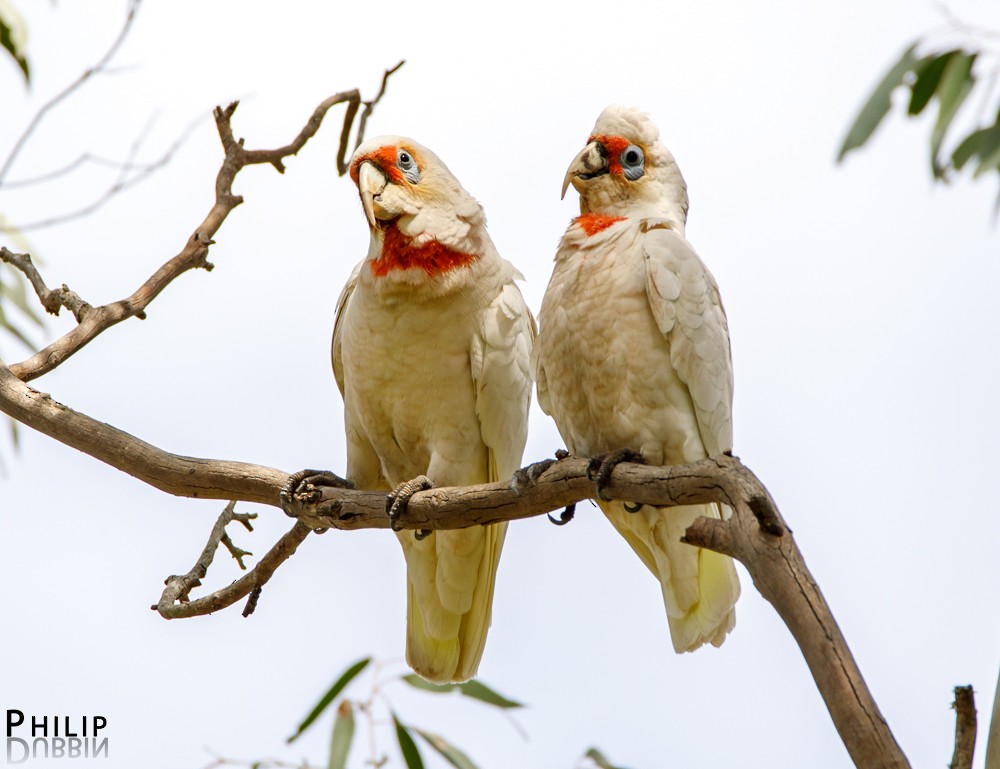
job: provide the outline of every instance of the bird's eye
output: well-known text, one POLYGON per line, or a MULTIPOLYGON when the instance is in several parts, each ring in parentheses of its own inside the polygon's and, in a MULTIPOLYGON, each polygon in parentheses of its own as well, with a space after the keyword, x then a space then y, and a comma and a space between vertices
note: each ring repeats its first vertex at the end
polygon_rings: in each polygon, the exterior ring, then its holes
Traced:
POLYGON ((644 154, 641 148, 633 144, 625 148, 620 155, 620 160, 625 178, 633 182, 643 176, 644 172, 644 154))
POLYGON ((419 182, 420 178, 420 173, 416 162, 411 153, 404 149, 399 149, 397 153, 397 166, 403 173, 406 179, 411 183, 415 184, 419 182))

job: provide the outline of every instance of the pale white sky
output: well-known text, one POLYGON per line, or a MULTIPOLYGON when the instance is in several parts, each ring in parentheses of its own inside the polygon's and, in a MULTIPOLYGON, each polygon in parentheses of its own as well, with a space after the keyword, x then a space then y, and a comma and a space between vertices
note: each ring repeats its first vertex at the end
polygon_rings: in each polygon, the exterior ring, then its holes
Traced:
MULTIPOLYGON (((272 147, 288 142, 322 98, 352 86, 374 95, 384 68, 407 59, 369 125, 369 133, 401 133, 432 148, 485 207, 495 243, 525 273, 524 296, 537 311, 560 234, 577 209, 574 194, 558 200, 562 177, 603 107, 614 100, 649 111, 687 178, 692 203, 687 235, 720 282, 730 321, 736 373, 736 451, 771 488, 895 735, 915 767, 948 763, 953 739, 952 686, 973 683, 982 720, 976 767, 982 767, 986 725, 1000 660, 998 521, 991 445, 1000 425, 998 348, 1000 255, 991 219, 995 180, 935 189, 926 166, 928 123, 892 118, 870 146, 839 168, 832 160, 850 120, 878 76, 912 38, 942 21, 932 2, 710 2, 467 4, 385 2, 337 13, 332 4, 147 0, 113 76, 99 78, 51 116, 10 177, 32 176, 88 151, 121 157, 155 114, 141 157, 151 160, 195 118, 206 116, 169 168, 87 219, 29 235, 50 286, 65 282, 93 304, 123 298, 178 249, 208 210, 221 153, 208 110, 241 98, 234 124, 249 146, 272 147)), ((0 706, 34 714, 107 716, 112 758, 92 765, 110 769, 199 769, 213 756, 326 760, 328 719, 287 751, 282 742, 340 670, 362 655, 401 659, 404 616, 403 560, 387 532, 330 533, 308 540, 268 585, 252 619, 233 608, 209 617, 167 623, 151 611, 165 576, 189 569, 223 504, 172 498, 25 428, 19 455, 0 444, 9 475, 0 482, 0 706)), ((744 572, 736 629, 722 649, 674 655, 656 583, 596 509, 581 505, 576 522, 562 529, 537 519, 512 525, 504 555, 481 679, 531 706, 516 715, 529 740, 485 707, 434 701, 393 684, 385 691, 402 717, 452 738, 483 768, 570 767, 590 744, 631 769, 706 766, 832 769, 851 765, 793 640, 744 572)), ((151 306, 148 319, 119 325, 35 386, 77 409, 177 453, 250 461, 292 471, 309 465, 344 470, 341 404, 327 360, 335 299, 369 237, 354 188, 335 174, 339 111, 281 176, 264 166, 241 173, 235 189, 246 198, 216 237, 213 272, 186 274, 151 306)), ((0 148, 8 147, 38 105, 99 57, 117 31, 126 5, 120 0, 50 4, 23 1, 35 78, 26 94, 12 65, 0 65, 0 148)), ((97 169, 41 190, 0 193, 0 213, 21 223, 74 207, 111 179, 97 169)), ((235 535, 245 548, 261 554, 288 524, 278 510, 263 507, 256 533, 235 535)), ((524 461, 543 458, 562 445, 553 424, 536 409, 524 461)), ((1000 29, 996 5, 969 0, 950 5, 963 18, 1000 29)), ((210 583, 220 586, 237 575, 221 556, 210 583)), ((4 338, 0 356, 19 360, 25 354, 4 338)), ((48 323, 49 337, 70 326, 62 317, 48 323)), ((394 739, 384 730, 379 741, 395 759, 394 739)))

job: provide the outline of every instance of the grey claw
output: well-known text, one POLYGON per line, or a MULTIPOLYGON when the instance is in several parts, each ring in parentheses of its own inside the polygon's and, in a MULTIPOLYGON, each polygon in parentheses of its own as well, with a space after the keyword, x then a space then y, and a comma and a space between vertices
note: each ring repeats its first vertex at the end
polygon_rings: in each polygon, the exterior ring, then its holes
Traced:
POLYGON ((397 532, 402 529, 398 524, 400 518, 405 512, 410 499, 418 491, 432 489, 434 485, 428 477, 422 475, 400 484, 386 497, 386 512, 389 518, 390 529, 397 532))
POLYGON ((573 503, 566 506, 562 513, 560 514, 559 519, 554 518, 550 513, 546 515, 552 524, 559 526, 563 526, 570 522, 574 518, 576 505, 573 503))

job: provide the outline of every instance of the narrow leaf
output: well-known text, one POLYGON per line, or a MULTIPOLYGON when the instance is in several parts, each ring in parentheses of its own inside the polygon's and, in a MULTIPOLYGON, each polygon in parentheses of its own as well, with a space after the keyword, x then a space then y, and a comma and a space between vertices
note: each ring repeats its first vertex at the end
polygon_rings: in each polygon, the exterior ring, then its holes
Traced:
POLYGON ((524 707, 523 703, 517 702, 506 698, 477 680, 472 680, 457 686, 463 695, 504 709, 524 707))
POLYGON ((459 685, 453 684, 436 684, 427 681, 415 674, 409 674, 402 677, 402 680, 411 686, 420 690, 438 693, 444 693, 451 692, 457 689, 459 685))
POLYGON ((979 165, 975 171, 973 177, 977 178, 983 174, 992 170, 1000 170, 1000 137, 992 143, 988 147, 984 147, 980 153, 981 157, 979 165))
POLYGON ((398 742, 405 762, 408 769, 424 769, 424 765, 418 749, 407 727, 402 724, 393 711, 392 716, 395 727, 398 742))
POLYGON ((355 730, 355 722, 353 708, 349 701, 343 700, 338 707, 337 714, 332 731, 328 769, 345 769, 347 760, 355 730))
POLYGON ((601 769, 623 769, 614 765, 596 748, 592 747, 584 755, 589 758, 601 769))
POLYGON ((938 115, 931 137, 931 158, 932 172, 936 178, 942 178, 944 169, 939 160, 940 147, 950 124, 973 87, 975 79, 971 73, 977 55, 960 52, 947 61, 937 92, 939 103, 938 115))
POLYGON ((346 686, 354 678, 370 663, 371 657, 366 657, 349 667, 337 680, 306 717, 299 725, 295 733, 285 741, 290 744, 301 735, 322 713, 346 686))
POLYGON ((919 40, 903 52, 900 58, 885 75, 862 108, 848 132, 836 160, 840 163, 848 152, 865 144, 891 108, 891 94, 898 87, 903 84, 905 76, 919 63, 914 53, 919 40))
POLYGON ((34 303, 29 300, 26 289, 27 283, 22 274, 12 268, 12 279, 9 283, 0 280, 0 292, 11 300, 16 308, 37 326, 44 327, 44 322, 41 317, 36 311, 34 303))
POLYGON ((908 109, 908 115, 913 116, 919 115, 929 102, 940 82, 942 74, 947 64, 959 51, 951 50, 941 54, 928 56, 921 60, 915 70, 916 79, 911 88, 911 98, 908 109))
POLYGON ((986 157, 993 152, 996 148, 1000 148, 1000 122, 992 126, 977 130, 967 136, 953 152, 951 160, 953 166, 956 170, 960 170, 974 156, 986 157))
POLYGON ((23 22, 13 9, 8 7, 0 7, 0 46, 8 52, 18 65, 22 72, 26 85, 30 80, 29 66, 25 54, 25 47, 24 42, 25 34, 23 22))
POLYGON ((414 731, 418 734, 436 751, 452 765, 458 769, 478 769, 477 765, 462 751, 448 742, 439 735, 414 728, 414 731))
POLYGON ((34 347, 26 335, 8 319, 2 305, 0 305, 0 328, 12 335, 26 347, 30 350, 34 350, 34 347))
POLYGON ((18 427, 18 422, 12 418, 7 417, 9 424, 11 441, 14 448, 15 452, 19 450, 19 437, 20 435, 18 427))

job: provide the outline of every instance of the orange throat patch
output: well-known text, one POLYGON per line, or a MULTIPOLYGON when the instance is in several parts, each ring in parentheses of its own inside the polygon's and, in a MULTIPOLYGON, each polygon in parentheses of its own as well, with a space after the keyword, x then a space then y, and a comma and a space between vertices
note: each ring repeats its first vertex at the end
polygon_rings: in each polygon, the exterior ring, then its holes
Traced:
POLYGON ((479 257, 452 249, 434 240, 418 246, 413 244, 412 239, 402 234, 394 223, 385 229, 381 256, 369 264, 374 277, 383 277, 393 270, 421 269, 429 276, 439 275, 456 268, 468 266, 479 257))
POLYGON ((607 216, 593 213, 589 213, 580 216, 573 220, 572 224, 577 225, 581 228, 588 237, 596 234, 606 229, 619 221, 624 221, 626 217, 619 217, 607 216))

